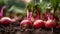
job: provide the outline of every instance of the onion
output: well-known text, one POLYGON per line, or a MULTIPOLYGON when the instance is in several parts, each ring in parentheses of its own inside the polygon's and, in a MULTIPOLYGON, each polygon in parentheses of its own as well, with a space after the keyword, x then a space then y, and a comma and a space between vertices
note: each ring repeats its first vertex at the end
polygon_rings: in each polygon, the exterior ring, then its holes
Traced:
POLYGON ((34 28, 39 28, 44 26, 44 21, 42 20, 36 20, 33 25, 34 28))
POLYGON ((9 25, 11 21, 12 20, 8 17, 3 17, 2 19, 1 17, 2 24, 7 25, 9 25))
POLYGON ((35 5, 36 15, 36 20, 33 24, 33 27, 37 29, 38 28, 40 28, 44 26, 44 21, 42 19, 41 21, 40 14, 38 11, 37 5, 36 7, 35 5))
POLYGON ((49 19, 51 20, 47 20, 45 23, 45 27, 47 28, 51 28, 55 26, 56 24, 53 20, 49 19))
POLYGON ((27 12, 27 17, 26 18, 28 19, 23 20, 20 22, 20 26, 23 27, 23 28, 28 26, 29 27, 33 26, 32 25, 31 19, 32 15, 32 13, 33 12, 29 11, 29 8, 27 12))
POLYGON ((30 25, 31 26, 32 25, 31 21, 27 20, 23 20, 20 24, 21 26, 30 25))

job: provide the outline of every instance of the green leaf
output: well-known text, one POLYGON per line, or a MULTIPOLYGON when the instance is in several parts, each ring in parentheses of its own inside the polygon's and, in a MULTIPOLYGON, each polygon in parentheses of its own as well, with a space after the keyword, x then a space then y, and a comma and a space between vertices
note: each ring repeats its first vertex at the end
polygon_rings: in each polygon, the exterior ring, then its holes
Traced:
POLYGON ((39 6, 37 7, 39 12, 40 12, 41 15, 42 13, 42 6, 41 5, 37 5, 39 6))
POLYGON ((2 0, 0 0, 0 7, 4 5, 4 1, 2 0))
POLYGON ((58 13, 56 11, 55 13, 55 17, 58 17, 58 13))
POLYGON ((56 7, 56 3, 59 1, 56 0, 50 0, 52 7, 55 8, 56 7))
POLYGON ((60 24, 60 22, 56 22, 59 24, 60 24))

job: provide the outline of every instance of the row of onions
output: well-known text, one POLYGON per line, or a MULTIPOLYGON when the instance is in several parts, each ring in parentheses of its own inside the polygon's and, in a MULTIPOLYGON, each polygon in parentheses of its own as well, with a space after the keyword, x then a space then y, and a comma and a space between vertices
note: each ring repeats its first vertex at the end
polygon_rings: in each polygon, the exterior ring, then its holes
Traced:
MULTIPOLYGON (((41 16, 37 7, 39 5, 35 5, 34 8, 35 11, 31 11, 30 8, 28 8, 29 6, 26 8, 29 10, 26 11, 27 13, 26 19, 22 20, 20 23, 20 27, 23 28, 32 28, 36 29, 41 28, 49 28, 47 29, 51 28, 53 30, 54 27, 56 27, 56 24, 58 28, 60 28, 60 24, 57 25, 57 22, 55 20, 54 15, 51 14, 50 11, 44 12, 43 14, 44 18, 43 16, 44 19, 41 19, 41 16), (34 21, 32 20, 34 22, 31 22, 31 18, 33 15, 32 16, 33 12, 35 12, 36 15, 34 19, 36 19, 34 21)), ((0 19, 0 24, 7 25, 8 25, 12 22, 16 22, 15 21, 14 19, 10 19, 9 17, 4 17, 0 19)), ((2 10, 1 12, 3 12, 4 9, 5 9, 6 8, 2 7, 5 8, 3 9, 2 10)))
MULTIPOLYGON (((36 29, 37 28, 42 28, 43 27, 48 28, 52 28, 56 26, 56 22, 53 15, 50 13, 49 12, 49 11, 43 14, 44 18, 44 21, 42 18, 41 20, 41 16, 38 10, 37 5, 36 5, 34 10, 36 10, 35 13, 36 11, 36 15, 35 22, 34 20, 32 24, 31 19, 33 13, 34 12, 30 11, 29 7, 27 11, 27 15, 26 19, 25 19, 20 22, 20 26, 22 27, 26 27, 27 26, 31 28, 32 28, 32 27, 36 29)), ((4 17, 0 19, 1 24, 8 25, 11 23, 9 22, 14 22, 16 20, 12 19, 8 18, 10 17, 4 17)), ((58 25, 58 28, 60 28, 60 25, 58 25)))
POLYGON ((31 17, 34 15, 32 15, 34 11, 33 12, 29 10, 31 9, 28 9, 27 14, 27 19, 21 21, 20 25, 23 29, 25 27, 26 29, 27 26, 31 28, 33 27, 34 29, 45 28, 50 29, 51 27, 52 31, 55 26, 56 28, 56 24, 57 25, 59 29, 60 27, 58 23, 58 26, 56 22, 54 16, 54 15, 49 12, 51 11, 44 12, 43 14, 44 18, 43 16, 44 19, 41 19, 41 16, 39 12, 37 6, 39 5, 35 5, 34 7, 35 13, 36 15, 34 19, 36 19, 34 21, 32 20, 34 22, 31 22, 31 17))

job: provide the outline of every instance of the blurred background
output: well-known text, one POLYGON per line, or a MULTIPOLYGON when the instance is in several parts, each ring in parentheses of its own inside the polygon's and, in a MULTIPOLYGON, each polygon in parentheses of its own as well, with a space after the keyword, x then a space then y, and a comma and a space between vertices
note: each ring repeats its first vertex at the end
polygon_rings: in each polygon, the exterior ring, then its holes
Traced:
POLYGON ((26 15, 26 7, 29 3, 33 4, 31 3, 35 4, 39 4, 40 6, 40 3, 43 9, 44 10, 48 3, 49 5, 50 1, 51 0, 0 0, 0 5, 5 4, 7 7, 7 11, 5 12, 8 12, 12 10, 13 10, 15 14, 18 13, 22 13, 22 15, 26 15))
MULTIPOLYGON (((41 10, 44 11, 47 6, 47 5, 51 4, 52 7, 54 8, 54 7, 56 7, 57 3, 60 4, 60 2, 59 2, 60 0, 58 0, 56 1, 56 0, 0 0, 0 5, 5 4, 7 6, 7 11, 6 12, 8 12, 10 11, 13 10, 15 13, 18 13, 19 12, 22 13, 24 16, 26 13, 25 11, 26 11, 26 6, 30 3, 33 5, 33 4, 39 4, 43 8, 41 10), (56 3, 56 2, 58 2, 56 3), (32 3, 34 3, 32 4, 32 3)), ((57 7, 58 7, 58 6, 57 7)))

